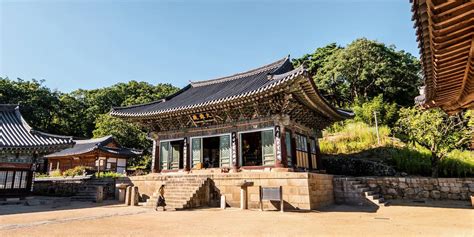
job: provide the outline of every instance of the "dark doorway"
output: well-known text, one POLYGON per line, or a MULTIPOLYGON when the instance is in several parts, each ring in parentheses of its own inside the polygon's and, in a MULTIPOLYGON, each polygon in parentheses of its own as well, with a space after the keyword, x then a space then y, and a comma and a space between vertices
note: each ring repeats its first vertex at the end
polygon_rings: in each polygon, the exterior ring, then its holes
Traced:
POLYGON ((249 133, 243 133, 241 134, 241 138, 242 142, 241 143, 242 147, 241 152, 242 150, 242 166, 261 166, 262 164, 262 141, 261 132, 253 132, 249 133))
POLYGON ((203 146, 203 162, 204 168, 217 168, 219 167, 220 155, 220 137, 205 137, 207 138, 202 138, 203 146))
POLYGON ((183 157, 184 141, 182 140, 178 140, 180 141, 172 141, 170 142, 171 150, 171 169, 184 169, 184 161, 183 157))

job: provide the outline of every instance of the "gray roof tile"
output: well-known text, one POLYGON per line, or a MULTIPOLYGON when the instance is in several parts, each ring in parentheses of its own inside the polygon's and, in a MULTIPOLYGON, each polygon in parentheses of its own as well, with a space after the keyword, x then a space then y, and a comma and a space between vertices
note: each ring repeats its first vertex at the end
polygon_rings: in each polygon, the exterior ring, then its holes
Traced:
POLYGON ((72 137, 61 136, 57 135, 49 134, 33 130, 23 118, 20 113, 18 105, 4 104, 0 104, 0 150, 3 149, 54 149, 56 150, 70 146, 73 144, 72 137))

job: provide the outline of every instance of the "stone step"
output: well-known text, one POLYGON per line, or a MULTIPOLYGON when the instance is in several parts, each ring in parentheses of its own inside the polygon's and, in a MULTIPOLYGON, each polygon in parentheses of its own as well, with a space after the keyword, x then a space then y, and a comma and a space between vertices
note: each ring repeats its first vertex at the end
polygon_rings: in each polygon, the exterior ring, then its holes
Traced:
POLYGON ((85 194, 77 193, 75 194, 74 195, 74 196, 89 197, 95 197, 96 196, 95 192, 94 194, 85 194))
MULTIPOLYGON (((166 192, 164 195, 165 197, 170 196, 189 196, 193 195, 196 191, 182 191, 178 192, 166 192)), ((155 198, 159 197, 159 194, 153 194, 152 197, 157 197, 155 198)))
POLYGON ((92 197, 77 197, 73 196, 72 198, 71 196, 71 200, 78 201, 94 201, 96 200, 95 197, 91 198, 92 197))
POLYGON ((364 193, 365 196, 370 196, 376 194, 375 191, 367 191, 365 192, 364 193))
POLYGON ((364 188, 368 186, 365 184, 352 184, 353 187, 357 189, 358 188, 364 188))
POLYGON ((202 183, 181 183, 183 184, 177 183, 167 183, 169 184, 165 184, 165 188, 176 187, 194 187, 201 186, 204 184, 202 183))
POLYGON ((370 191, 371 190, 367 187, 363 188, 358 188, 357 190, 362 193, 370 191))
POLYGON ((165 187, 165 192, 169 191, 182 190, 195 190, 201 187, 201 186, 175 186, 171 187, 165 187))

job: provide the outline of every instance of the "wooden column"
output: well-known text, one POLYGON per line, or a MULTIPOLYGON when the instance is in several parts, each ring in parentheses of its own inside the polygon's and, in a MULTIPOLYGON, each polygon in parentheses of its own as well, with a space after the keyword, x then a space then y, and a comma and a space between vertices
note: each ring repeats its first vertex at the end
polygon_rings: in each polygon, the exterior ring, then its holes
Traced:
POLYGON ((232 132, 231 135, 231 156, 232 167, 234 171, 237 171, 239 167, 239 155, 238 150, 239 148, 238 143, 237 132, 232 132))
POLYGON ((314 138, 317 140, 315 140, 316 144, 316 157, 317 169, 320 170, 324 170, 323 164, 321 158, 321 154, 319 144, 318 138, 314 138))
POLYGON ((282 158, 281 162, 283 167, 288 167, 288 157, 286 143, 286 128, 282 126, 281 131, 281 154, 282 158))
POLYGON ((306 143, 307 149, 307 154, 308 170, 312 170, 313 169, 312 162, 312 157, 310 141, 311 140, 309 136, 306 136, 307 140, 306 138, 307 144, 306 143))
POLYGON ((160 163, 159 148, 159 144, 160 144, 159 140, 153 140, 152 160, 152 164, 151 169, 153 173, 158 173, 161 171, 160 168, 160 163))

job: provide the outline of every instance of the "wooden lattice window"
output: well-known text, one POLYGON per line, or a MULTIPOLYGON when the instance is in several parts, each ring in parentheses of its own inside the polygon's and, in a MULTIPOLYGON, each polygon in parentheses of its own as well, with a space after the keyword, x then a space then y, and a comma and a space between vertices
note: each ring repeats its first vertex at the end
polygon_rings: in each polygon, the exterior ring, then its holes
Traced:
POLYGON ((298 134, 297 133, 295 137, 296 141, 296 154, 297 162, 296 166, 302 168, 310 168, 309 165, 308 153, 307 138, 306 136, 298 134))

